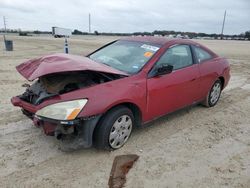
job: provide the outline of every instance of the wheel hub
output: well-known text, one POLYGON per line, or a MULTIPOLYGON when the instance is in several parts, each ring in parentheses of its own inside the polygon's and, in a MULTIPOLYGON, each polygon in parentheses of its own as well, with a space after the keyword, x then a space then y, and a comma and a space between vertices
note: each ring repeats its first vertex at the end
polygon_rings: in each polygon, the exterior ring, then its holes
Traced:
POLYGON ((111 129, 109 137, 109 143, 111 147, 116 149, 121 147, 121 146, 125 144, 125 143, 128 139, 131 133, 132 129, 132 122, 131 118, 127 115, 123 115, 118 118, 117 119, 114 123, 111 129))
POLYGON ((220 83, 215 83, 212 89, 210 96, 210 100, 211 104, 215 104, 218 100, 220 95, 221 90, 221 86, 220 83))

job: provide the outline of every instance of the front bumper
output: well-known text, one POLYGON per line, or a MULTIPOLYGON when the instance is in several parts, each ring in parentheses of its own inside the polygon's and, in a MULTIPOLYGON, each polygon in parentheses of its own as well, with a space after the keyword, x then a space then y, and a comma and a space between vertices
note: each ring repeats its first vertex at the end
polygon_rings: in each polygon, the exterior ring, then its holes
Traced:
POLYGON ((18 97, 14 97, 10 100, 14 106, 18 106, 22 108, 22 111, 24 115, 25 115, 32 120, 35 126, 43 128, 45 134, 50 136, 54 136, 58 139, 60 139, 63 141, 67 140, 68 141, 64 142, 68 144, 70 148, 88 148, 92 146, 93 134, 95 128, 101 116, 102 115, 90 116, 92 117, 79 118, 69 121, 59 120, 55 120, 47 118, 41 117, 36 116, 35 114, 37 110, 35 106, 22 100, 18 97))

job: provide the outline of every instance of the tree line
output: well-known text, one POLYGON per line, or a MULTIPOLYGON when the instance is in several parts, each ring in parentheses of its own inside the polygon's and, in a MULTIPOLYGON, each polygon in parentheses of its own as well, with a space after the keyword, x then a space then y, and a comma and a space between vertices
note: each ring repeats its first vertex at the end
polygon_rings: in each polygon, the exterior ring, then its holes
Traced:
MULTIPOLYGON (((214 38, 218 38, 222 37, 221 34, 217 34, 215 33, 211 34, 203 33, 189 32, 185 32, 169 30, 156 30, 152 32, 144 32, 124 33, 102 32, 94 31, 94 33, 90 33, 81 31, 77 29, 74 29, 72 33, 74 35, 95 35, 114 36, 129 36, 133 35, 138 36, 156 36, 154 35, 163 36, 167 36, 171 35, 175 36, 179 35, 184 36, 188 36, 189 38, 206 37, 214 38)), ((7 33, 17 33, 21 36, 28 36, 34 34, 52 34, 52 32, 50 31, 41 31, 37 30, 33 31, 23 31, 20 29, 9 29, 8 28, 7 33)), ((234 39, 235 38, 242 39, 246 39, 250 40, 250 30, 240 34, 228 35, 223 35, 223 38, 230 38, 234 39)), ((0 29, 0 33, 4 33, 5 31, 4 29, 0 29)))
MULTIPOLYGON (((129 36, 133 35, 138 36, 156 36, 154 35, 163 36, 167 36, 171 35, 175 36, 179 35, 183 36, 187 36, 190 38, 203 37, 218 38, 222 37, 221 34, 215 34, 217 33, 210 34, 204 33, 188 32, 174 31, 160 30, 156 30, 152 32, 143 32, 125 33, 120 33, 100 32, 96 31, 93 33, 90 34, 92 35, 99 35, 118 36, 129 36)), ((235 38, 248 38, 246 39, 250 40, 250 31, 246 31, 246 32, 240 34, 228 35, 223 35, 223 38, 230 38, 228 37, 235 38)), ((89 33, 85 32, 82 32, 76 29, 75 29, 72 34, 79 35, 89 35, 89 33)))

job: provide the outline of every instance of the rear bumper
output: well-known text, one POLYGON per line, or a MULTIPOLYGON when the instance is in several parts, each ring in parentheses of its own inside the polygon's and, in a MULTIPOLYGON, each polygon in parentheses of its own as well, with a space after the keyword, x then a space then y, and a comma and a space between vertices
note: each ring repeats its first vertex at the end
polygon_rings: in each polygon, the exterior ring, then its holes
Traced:
POLYGON ((228 67, 225 71, 223 76, 225 81, 223 88, 224 89, 228 84, 230 80, 231 76, 230 71, 230 67, 228 67))
POLYGON ((229 62, 225 59, 224 58, 225 61, 223 74, 221 75, 224 79, 224 82, 223 89, 227 86, 230 80, 231 75, 230 72, 230 66, 229 62))
POLYGON ((62 140, 70 138, 67 142, 70 148, 87 148, 92 146, 93 134, 95 128, 101 116, 101 115, 92 116, 90 117, 80 118, 70 121, 57 120, 41 117, 36 116, 35 114, 38 109, 33 105, 22 100, 18 97, 14 97, 10 100, 14 106, 18 106, 21 107, 23 114, 25 115, 32 120, 35 126, 43 128, 45 134, 49 136, 54 136, 58 139, 62 139, 62 140))

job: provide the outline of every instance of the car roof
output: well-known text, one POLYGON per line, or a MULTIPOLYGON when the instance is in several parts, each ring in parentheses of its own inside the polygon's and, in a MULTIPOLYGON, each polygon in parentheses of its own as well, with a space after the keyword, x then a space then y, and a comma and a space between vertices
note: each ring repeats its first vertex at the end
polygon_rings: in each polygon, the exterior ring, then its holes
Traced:
POLYGON ((171 38, 161 37, 157 36, 133 36, 129 37, 121 38, 120 40, 132 41, 143 42, 151 44, 154 44, 161 47, 167 44, 184 44, 195 45, 201 47, 215 57, 219 56, 218 55, 206 47, 199 43, 192 40, 185 39, 171 38))
POLYGON ((172 39, 164 37, 147 36, 146 36, 133 36, 129 37, 126 37, 119 40, 135 41, 149 43, 158 45, 162 46, 166 44, 166 43, 173 42, 179 40, 183 40, 181 39, 172 39))

